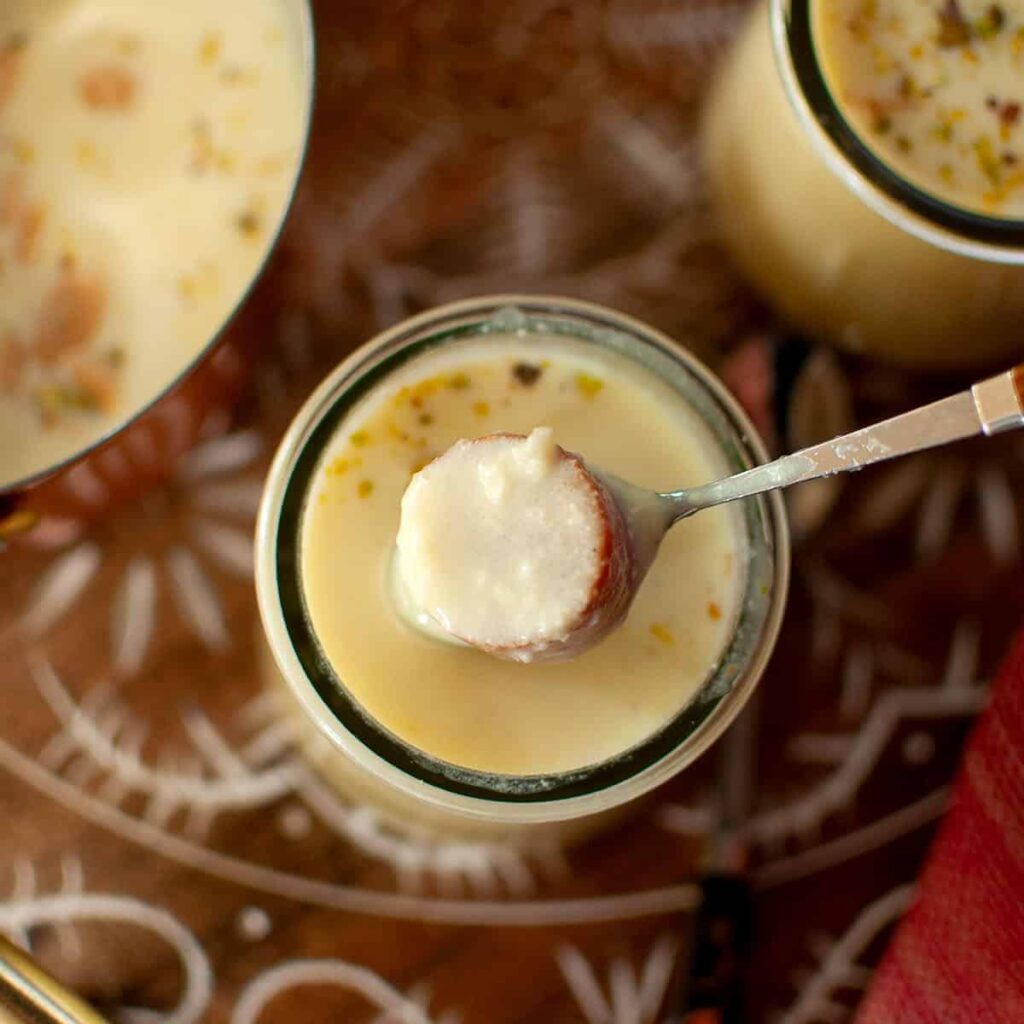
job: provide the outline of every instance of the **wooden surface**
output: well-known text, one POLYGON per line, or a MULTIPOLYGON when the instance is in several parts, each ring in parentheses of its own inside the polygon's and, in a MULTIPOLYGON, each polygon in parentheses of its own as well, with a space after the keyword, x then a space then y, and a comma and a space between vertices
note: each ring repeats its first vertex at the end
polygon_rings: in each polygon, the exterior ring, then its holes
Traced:
MULTIPOLYGON (((327 3, 317 4, 320 67, 316 126, 306 175, 281 248, 258 298, 267 306, 265 352, 243 410, 178 468, 171 483, 62 551, 17 552, 0 561, 0 821, 0 929, 29 944, 45 964, 113 1016, 146 1006, 175 1021, 614 1022, 670 1021, 691 915, 672 906, 680 883, 696 870, 713 809, 711 758, 668 786, 619 830, 578 849, 516 857, 497 848, 413 844, 389 834, 302 769, 260 696, 248 546, 261 476, 287 418, 324 371, 377 330, 417 310, 457 296, 512 290, 555 292, 601 301, 646 319, 714 361, 782 448, 805 443, 950 388, 776 340, 715 247, 695 172, 693 127, 706 74, 737 22, 731 4, 327 3)), ((1011 437, 922 457, 799 497, 794 590, 778 652, 762 685, 756 810, 750 826, 759 917, 750 1020, 843 1020, 919 870, 963 738, 1022 607, 1018 506, 1024 483, 1024 449, 1011 437)))

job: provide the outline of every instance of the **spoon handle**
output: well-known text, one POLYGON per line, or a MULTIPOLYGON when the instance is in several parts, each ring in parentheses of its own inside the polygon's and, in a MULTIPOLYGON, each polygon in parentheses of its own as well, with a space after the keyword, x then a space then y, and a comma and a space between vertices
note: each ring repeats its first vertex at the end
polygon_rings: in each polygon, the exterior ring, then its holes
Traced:
POLYGON ((797 483, 845 472, 982 433, 989 435, 1024 425, 1024 367, 1023 363, 1013 369, 974 385, 971 389, 856 431, 788 455, 738 474, 697 487, 664 495, 670 504, 674 521, 700 509, 797 483))

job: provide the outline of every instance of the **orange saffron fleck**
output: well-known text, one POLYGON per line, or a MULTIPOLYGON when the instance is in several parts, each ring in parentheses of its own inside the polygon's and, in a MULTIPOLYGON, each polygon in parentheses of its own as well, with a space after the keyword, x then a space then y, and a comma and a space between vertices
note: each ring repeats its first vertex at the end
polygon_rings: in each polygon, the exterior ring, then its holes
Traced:
POLYGON ((46 215, 46 207, 40 203, 31 203, 24 208, 18 221, 15 245, 15 257, 18 262, 24 264, 31 263, 35 258, 46 215))
POLYGON ((24 57, 23 51, 24 47, 8 43, 0 48, 0 107, 1 109, 13 94, 17 86, 22 68, 24 57))
POLYGON ((23 172, 11 172, 0 185, 0 225, 11 225, 18 217, 23 205, 24 176, 23 172))
POLYGON ((649 628, 651 635, 664 644, 670 646, 675 644, 675 639, 674 635, 666 625, 658 623, 654 623, 649 628))
POLYGON ((709 617, 713 620, 720 620, 722 617, 722 611, 720 606, 717 602, 709 601, 707 607, 707 612, 709 617))
POLYGON ((11 331, 0 342, 0 393, 13 391, 19 383, 26 361, 26 353, 16 337, 11 331))

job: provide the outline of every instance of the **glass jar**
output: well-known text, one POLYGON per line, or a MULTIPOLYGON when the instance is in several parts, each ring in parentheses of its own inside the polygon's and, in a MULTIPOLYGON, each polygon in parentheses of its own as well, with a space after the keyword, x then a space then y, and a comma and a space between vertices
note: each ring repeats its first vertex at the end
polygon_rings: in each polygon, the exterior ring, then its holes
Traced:
POLYGON ((634 320, 594 305, 554 298, 491 297, 450 304, 404 322, 371 341, 337 368, 312 396, 288 430, 270 470, 257 528, 257 590, 267 644, 266 678, 284 694, 303 747, 325 777, 354 800, 373 805, 400 828, 449 834, 499 836, 508 841, 562 840, 590 829, 690 763, 722 733, 752 694, 773 646, 784 607, 789 568, 789 541, 782 503, 777 493, 748 501, 738 511, 737 520, 745 550, 739 613, 719 661, 691 701, 654 735, 619 756, 571 772, 543 775, 502 775, 469 770, 437 759, 409 745, 362 713, 321 651, 304 602, 299 542, 304 505, 321 456, 354 405, 420 353, 502 332, 567 335, 585 344, 609 348, 653 373, 703 418, 729 471, 740 471, 767 458, 749 419, 708 369, 662 334, 634 320))
POLYGON ((820 64, 811 27, 813 0, 762 0, 753 9, 718 74, 706 109, 702 137, 703 155, 713 203, 724 242, 753 284, 797 330, 847 349, 915 367, 946 370, 972 367, 1019 357, 1024 348, 1024 223, 963 210, 917 189, 876 156, 844 118, 820 64))

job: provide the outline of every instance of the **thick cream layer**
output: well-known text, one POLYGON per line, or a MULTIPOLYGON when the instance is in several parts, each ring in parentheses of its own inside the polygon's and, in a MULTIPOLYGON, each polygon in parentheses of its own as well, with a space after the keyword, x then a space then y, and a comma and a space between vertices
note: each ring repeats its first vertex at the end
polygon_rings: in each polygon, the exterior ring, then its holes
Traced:
POLYGON ((417 358, 354 409, 327 448, 307 501, 300 535, 303 590, 311 622, 325 655, 351 695, 381 726, 433 756, 476 770, 523 774, 565 771, 602 761, 632 747, 665 725, 690 699, 715 666, 734 624, 746 558, 735 509, 711 509, 672 528, 622 627, 583 656, 568 662, 522 665, 429 638, 403 621, 390 597, 389 565, 399 524, 401 498, 413 474, 458 440, 503 431, 526 434, 538 423, 550 425, 559 443, 612 473, 655 491, 687 486, 722 475, 727 469, 705 425, 677 394, 643 368, 618 355, 564 338, 503 336, 461 343, 417 358))
POLYGON ((521 649, 562 639, 580 624, 593 598, 603 566, 606 530, 600 496, 577 462, 566 457, 555 443, 550 428, 536 428, 528 437, 503 435, 461 441, 413 476, 402 499, 401 522, 396 541, 401 585, 405 586, 413 603, 448 633, 483 649, 521 649))

